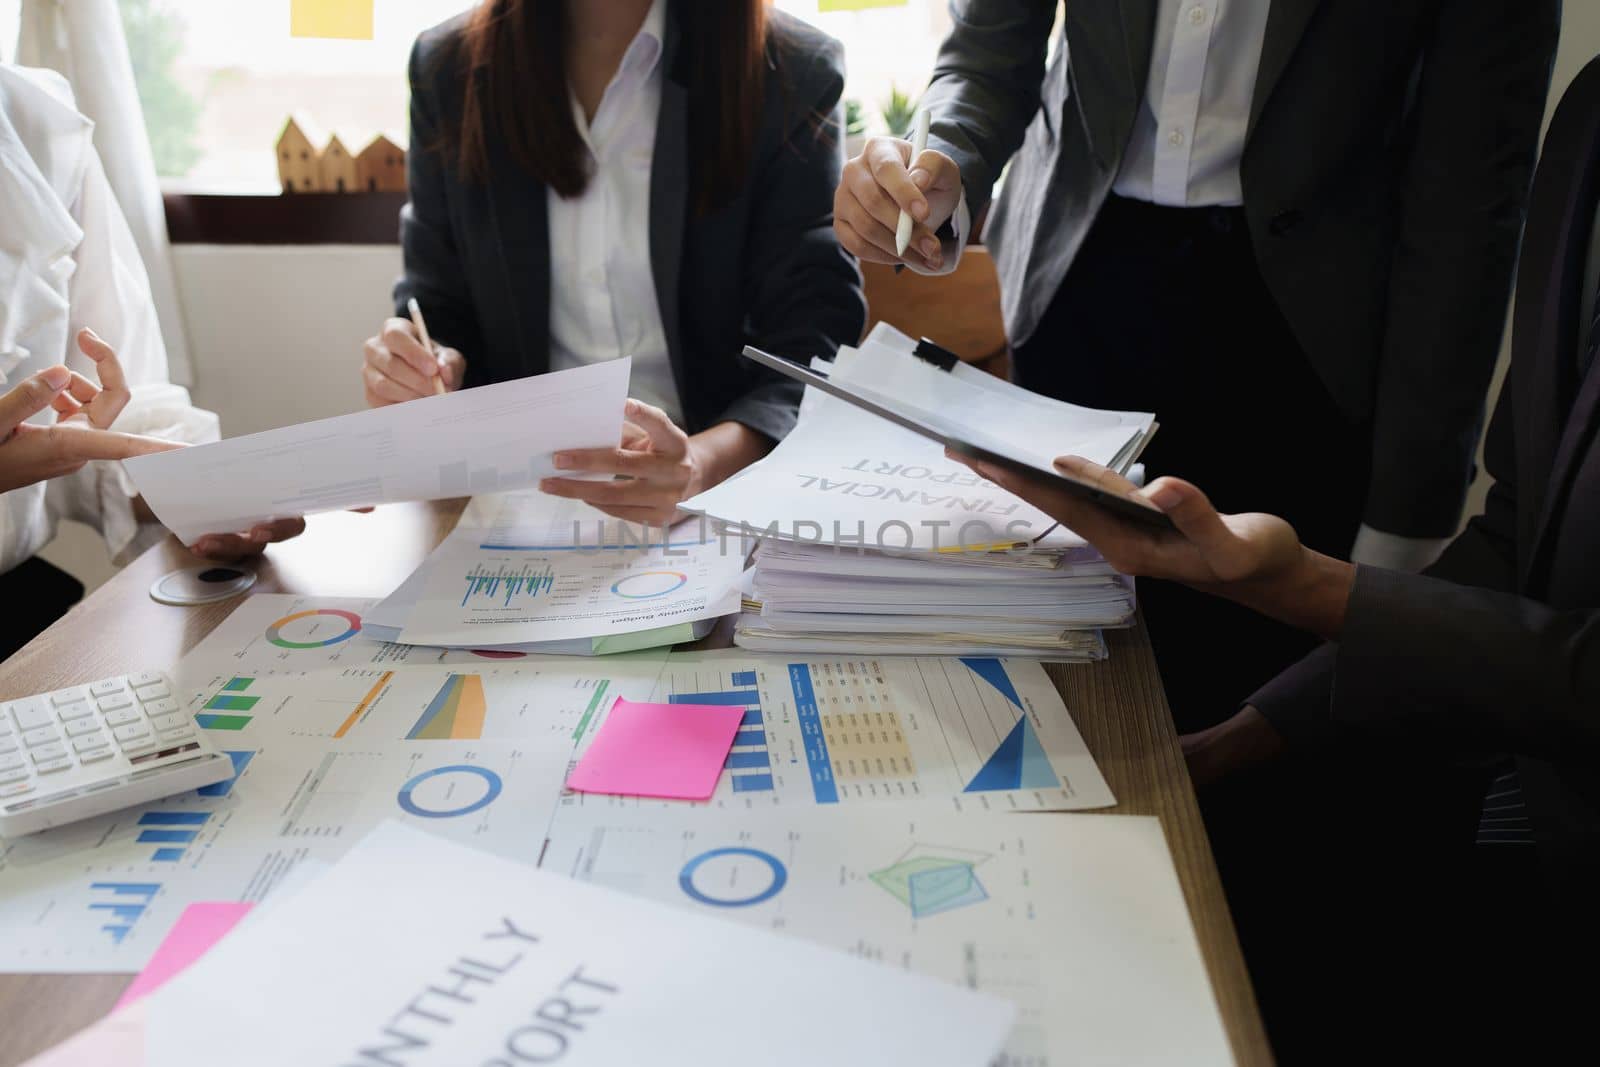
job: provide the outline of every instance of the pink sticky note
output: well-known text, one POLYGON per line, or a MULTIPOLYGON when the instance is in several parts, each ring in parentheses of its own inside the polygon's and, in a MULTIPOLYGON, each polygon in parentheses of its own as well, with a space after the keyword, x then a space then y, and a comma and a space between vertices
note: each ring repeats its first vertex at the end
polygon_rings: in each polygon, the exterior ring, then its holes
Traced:
POLYGON ((711 797, 746 709, 740 706, 635 703, 618 698, 583 758, 568 778, 567 787, 580 792, 701 800, 711 797))
POLYGON ((189 905, 180 916, 145 968, 126 989, 115 1007, 122 1008, 154 991, 193 963, 236 926, 253 907, 252 903, 220 902, 203 902, 189 905))

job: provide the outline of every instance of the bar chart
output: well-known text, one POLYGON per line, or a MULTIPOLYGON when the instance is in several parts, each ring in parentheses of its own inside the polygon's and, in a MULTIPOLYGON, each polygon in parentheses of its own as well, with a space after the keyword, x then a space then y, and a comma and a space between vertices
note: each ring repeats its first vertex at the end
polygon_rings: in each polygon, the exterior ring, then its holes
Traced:
POLYGON ((694 692, 676 692, 668 695, 667 702, 676 704, 733 706, 744 707, 745 713, 724 766, 734 793, 757 793, 774 791, 774 781, 760 694, 755 670, 736 670, 728 672, 726 686, 714 690, 694 692))
POLYGON ((113 943, 120 945, 132 931, 135 925, 145 912, 150 902, 161 890, 161 883, 95 882, 90 885, 91 892, 110 895, 108 899, 98 899, 88 905, 89 909, 108 921, 102 924, 101 931, 110 937, 113 943))
POLYGON ((198 837, 200 829, 210 818, 210 811, 149 811, 140 815, 137 824, 140 829, 137 839, 140 844, 151 844, 159 846, 153 852, 152 861, 159 863, 177 862, 182 859, 187 848, 198 837))
POLYGON ((541 597, 548 597, 553 590, 555 581, 554 568, 548 563, 509 564, 504 563, 496 565, 481 564, 473 566, 463 577, 464 591, 461 603, 464 608, 476 599, 499 600, 506 607, 537 600, 541 597))

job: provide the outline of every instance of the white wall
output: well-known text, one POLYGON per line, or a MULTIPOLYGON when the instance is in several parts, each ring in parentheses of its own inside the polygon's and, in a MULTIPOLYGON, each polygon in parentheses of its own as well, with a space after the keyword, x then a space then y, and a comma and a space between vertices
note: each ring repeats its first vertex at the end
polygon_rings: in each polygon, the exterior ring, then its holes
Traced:
MULTIPOLYGON (((183 246, 175 247, 175 265, 196 377, 193 393, 197 404, 220 414, 224 434, 234 436, 359 409, 364 401, 359 375, 362 341, 373 333, 390 310, 389 292, 401 266, 398 246, 183 246)), ((68 523, 42 555, 95 588, 114 573, 106 548, 95 530, 68 523)))
POLYGON ((398 246, 179 246, 175 251, 176 269, 196 368, 195 401, 221 415, 224 434, 234 436, 359 409, 364 401, 359 375, 362 343, 390 312, 390 290, 401 266, 398 246))

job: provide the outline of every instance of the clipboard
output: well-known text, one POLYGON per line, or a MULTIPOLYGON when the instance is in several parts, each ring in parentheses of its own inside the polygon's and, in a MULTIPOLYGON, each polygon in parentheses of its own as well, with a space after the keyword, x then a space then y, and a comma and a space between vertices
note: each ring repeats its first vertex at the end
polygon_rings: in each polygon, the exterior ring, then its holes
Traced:
POLYGON ((875 393, 862 393, 792 361, 747 345, 742 354, 752 361, 945 446, 952 451, 1018 473, 1042 485, 1068 493, 1131 521, 1161 529, 1176 529, 1171 519, 1153 505, 1118 494, 1007 453, 1005 443, 985 439, 968 428, 916 409, 896 409, 892 400, 875 393))

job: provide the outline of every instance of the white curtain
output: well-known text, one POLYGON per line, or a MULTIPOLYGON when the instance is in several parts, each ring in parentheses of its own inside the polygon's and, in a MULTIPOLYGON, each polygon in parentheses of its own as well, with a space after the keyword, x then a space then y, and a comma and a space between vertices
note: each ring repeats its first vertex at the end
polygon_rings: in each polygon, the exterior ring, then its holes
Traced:
POLYGON ((116 0, 22 0, 17 60, 21 65, 55 69, 72 84, 79 110, 96 123, 93 138, 111 186, 134 235, 146 269, 168 355, 169 374, 176 384, 193 385, 193 375, 165 220, 164 207, 116 0))

